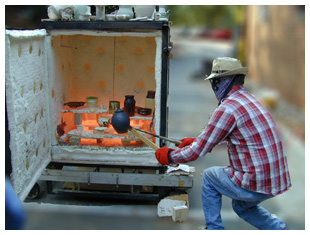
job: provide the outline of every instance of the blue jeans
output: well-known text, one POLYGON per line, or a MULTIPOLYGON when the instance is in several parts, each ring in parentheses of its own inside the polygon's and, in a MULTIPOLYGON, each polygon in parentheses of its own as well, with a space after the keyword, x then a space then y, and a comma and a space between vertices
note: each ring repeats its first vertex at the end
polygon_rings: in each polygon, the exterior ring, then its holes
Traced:
POLYGON ((205 170, 203 174, 202 185, 202 200, 205 218, 206 220, 206 225, 208 229, 224 229, 220 213, 222 202, 222 195, 226 195, 227 197, 232 198, 232 205, 233 209, 238 216, 246 221, 250 224, 259 229, 276 230, 280 230, 285 229, 285 224, 280 219, 272 217, 269 211, 258 205, 260 203, 265 200, 273 197, 274 196, 249 191, 244 189, 233 183, 229 177, 225 172, 223 167, 212 167, 205 170))

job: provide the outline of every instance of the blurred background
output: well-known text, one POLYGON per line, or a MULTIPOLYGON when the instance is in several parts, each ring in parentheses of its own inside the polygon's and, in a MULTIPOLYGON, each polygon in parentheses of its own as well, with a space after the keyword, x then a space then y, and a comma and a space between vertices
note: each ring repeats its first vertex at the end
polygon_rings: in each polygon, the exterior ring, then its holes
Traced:
MULTIPOLYGON (((160 6, 170 11, 172 51, 170 64, 169 113, 168 135, 173 138, 196 137, 207 122, 218 103, 208 82, 203 80, 206 74, 210 74, 213 59, 220 56, 237 57, 249 70, 244 87, 255 95, 267 108, 275 120, 283 143, 284 152, 287 156, 293 187, 288 192, 261 204, 287 223, 288 229, 305 229, 305 5, 299 5, 173 5, 160 6)), ((27 200, 24 204, 28 215, 25 229, 196 229, 204 223, 200 192, 201 174, 205 168, 215 165, 225 166, 229 164, 225 146, 217 146, 209 155, 189 164, 197 169, 194 175, 194 186, 189 195, 190 207, 189 219, 182 223, 174 223, 171 218, 158 218, 156 206, 139 202, 132 203, 105 201, 91 201, 69 200, 42 194, 39 201, 27 200)), ((5 25, 7 29, 33 29, 42 28, 41 19, 47 19, 47 6, 15 5, 5 5, 5 25)), ((254 229, 235 215, 231 207, 230 199, 223 197, 222 218, 226 229, 254 229)))

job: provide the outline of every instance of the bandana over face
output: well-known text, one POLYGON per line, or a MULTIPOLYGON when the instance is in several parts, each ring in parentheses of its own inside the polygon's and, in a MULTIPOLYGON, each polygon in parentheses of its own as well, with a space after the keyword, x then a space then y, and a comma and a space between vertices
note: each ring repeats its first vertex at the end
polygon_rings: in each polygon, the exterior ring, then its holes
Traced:
POLYGON ((219 78, 210 79, 213 91, 214 91, 215 95, 219 102, 218 106, 219 105, 220 105, 223 98, 228 94, 232 87, 234 83, 235 77, 235 75, 230 75, 232 76, 227 76, 219 78))

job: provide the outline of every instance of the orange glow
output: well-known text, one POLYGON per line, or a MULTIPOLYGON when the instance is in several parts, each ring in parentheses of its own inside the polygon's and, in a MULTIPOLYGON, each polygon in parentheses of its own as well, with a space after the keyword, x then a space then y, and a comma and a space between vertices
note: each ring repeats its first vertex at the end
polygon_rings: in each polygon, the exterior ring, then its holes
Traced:
POLYGON ((124 36, 118 37, 119 39, 119 41, 125 41, 126 37, 124 36))
MULTIPOLYGON (((66 123, 64 131, 67 136, 64 140, 60 140, 73 145, 94 146, 107 147, 105 148, 114 147, 121 147, 134 146, 136 147, 145 146, 144 142, 130 132, 123 134, 118 134, 110 124, 107 129, 104 130, 104 133, 100 134, 93 133, 94 129, 99 126, 98 118, 103 116, 102 115, 93 113, 83 113, 82 116, 83 116, 80 123, 74 123, 79 120, 74 113, 67 112, 62 114, 62 121, 66 123), (78 126, 81 127, 78 131, 78 126)), ((151 131, 150 126, 151 120, 132 119, 130 122, 130 126, 147 131, 151 131)), ((152 139, 153 142, 155 142, 155 138, 151 138, 148 134, 147 137, 152 139)), ((79 107, 75 109, 83 108, 84 107, 79 107)), ((63 108, 68 109, 66 106, 63 108)))
POLYGON ((81 138, 80 140, 80 144, 83 145, 97 145, 97 140, 95 139, 87 139, 81 138))
POLYGON ((99 87, 103 88, 104 86, 105 88, 105 82, 101 80, 100 82, 99 80, 99 87))
POLYGON ((143 49, 141 47, 137 47, 135 51, 137 55, 138 54, 142 54, 143 53, 143 49))
POLYGON ((91 66, 89 65, 91 64, 86 63, 85 65, 84 63, 84 68, 85 70, 89 70, 91 66))
POLYGON ((80 145, 98 145, 102 147, 115 147, 138 146, 142 146, 145 144, 141 141, 127 141, 123 139, 123 140, 119 138, 120 139, 103 139, 98 141, 97 139, 87 139, 81 138, 80 145))
POLYGON ((137 85, 139 89, 143 89, 144 87, 145 86, 143 81, 138 81, 137 85))
POLYGON ((120 64, 117 66, 117 70, 121 72, 124 71, 124 65, 120 64))
POLYGON ((84 130, 93 130, 94 128, 99 126, 97 121, 96 120, 92 120, 88 119, 90 120, 83 120, 81 125, 85 126, 84 127, 84 130))
POLYGON ((90 38, 90 36, 88 35, 83 35, 83 37, 85 40, 89 40, 90 38))
POLYGON ((154 66, 149 66, 148 69, 148 73, 152 73, 151 74, 155 72, 155 70, 154 66))
POLYGON ((104 51, 104 47, 102 46, 98 46, 97 50, 99 53, 103 53, 104 51))

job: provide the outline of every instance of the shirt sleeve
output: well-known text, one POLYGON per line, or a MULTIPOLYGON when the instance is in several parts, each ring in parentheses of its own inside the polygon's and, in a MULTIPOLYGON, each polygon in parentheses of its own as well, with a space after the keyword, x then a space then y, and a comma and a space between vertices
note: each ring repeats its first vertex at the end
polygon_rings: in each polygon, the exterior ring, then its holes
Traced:
POLYGON ((209 152, 211 152, 214 146, 220 142, 226 139, 236 126, 236 120, 234 116, 231 111, 224 107, 220 106, 213 114, 208 124, 201 134, 200 134, 192 144, 183 148, 175 150, 170 153, 170 159, 175 163, 184 163, 196 160, 198 157, 203 156, 209 152))

